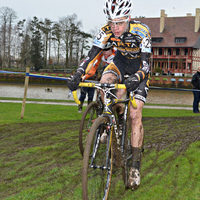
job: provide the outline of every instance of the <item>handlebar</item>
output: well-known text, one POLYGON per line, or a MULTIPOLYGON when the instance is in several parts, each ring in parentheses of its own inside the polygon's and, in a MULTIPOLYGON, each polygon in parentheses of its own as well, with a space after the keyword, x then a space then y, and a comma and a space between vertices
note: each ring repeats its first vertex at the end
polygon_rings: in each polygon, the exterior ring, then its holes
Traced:
MULTIPOLYGON (((95 87, 97 85, 101 86, 102 84, 98 82, 80 82, 79 85, 81 87, 95 87)), ((126 89, 126 88, 125 84, 108 84, 109 86, 114 88, 117 89, 126 89)), ((133 93, 130 93, 130 97, 129 97, 131 102, 133 106, 134 107, 136 108, 137 106, 133 93)), ((73 94, 74 101, 75 101, 79 106, 81 102, 79 100, 77 96, 77 90, 72 92, 73 94)))

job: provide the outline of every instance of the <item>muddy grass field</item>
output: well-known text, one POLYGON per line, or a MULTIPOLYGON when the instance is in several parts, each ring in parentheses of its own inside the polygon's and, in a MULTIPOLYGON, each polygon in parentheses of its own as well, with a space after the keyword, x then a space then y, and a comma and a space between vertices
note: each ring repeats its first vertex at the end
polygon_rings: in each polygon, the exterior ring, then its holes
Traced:
MULTIPOLYGON (((0 199, 81 199, 81 177, 82 157, 79 152, 78 143, 78 132, 80 121, 61 121, 63 122, 43 123, 19 123, 0 126, 0 155, 1 159, 0 170, 0 199)), ((145 135, 144 138, 144 156, 142 168, 142 180, 140 188, 135 192, 124 190, 121 174, 121 169, 115 169, 112 179, 112 183, 108 199, 178 199, 200 199, 200 184, 199 167, 200 161, 190 158, 193 152, 188 153, 187 151, 191 144, 196 144, 195 153, 200 153, 200 116, 193 117, 155 118, 150 118, 144 117, 143 122, 145 135), (180 157, 187 158, 189 169, 184 169, 180 164, 180 157), (176 173, 168 178, 169 173, 176 173), (164 195, 162 198, 158 195, 164 195), (164 184, 163 179, 166 179, 164 184)))

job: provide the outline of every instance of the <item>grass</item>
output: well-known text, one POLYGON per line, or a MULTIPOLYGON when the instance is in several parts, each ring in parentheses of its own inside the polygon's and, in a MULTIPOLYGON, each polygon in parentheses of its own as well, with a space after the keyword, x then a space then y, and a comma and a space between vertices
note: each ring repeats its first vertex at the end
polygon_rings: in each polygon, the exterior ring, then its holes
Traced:
MULTIPOLYGON (((0 128, 0 199, 11 200, 26 200, 45 199, 58 200, 62 199, 71 200, 78 200, 82 199, 81 186, 81 176, 82 158, 79 152, 78 143, 78 133, 79 125, 82 114, 77 113, 77 106, 26 104, 24 118, 20 119, 22 105, 18 103, 0 103, 1 107, 0 128)), ((137 199, 142 200, 189 199, 200 199, 200 139, 199 135, 200 129, 200 117, 187 110, 149 109, 143 109, 143 121, 145 133, 145 151, 142 168, 142 180, 140 188, 136 191, 126 190, 124 188, 121 176, 121 169, 116 170, 115 174, 113 174, 111 187, 109 195, 109 199, 122 200, 137 199)))
MULTIPOLYGON (((75 102, 72 100, 60 100, 52 99, 54 100, 50 99, 44 99, 40 100, 42 99, 37 99, 27 98, 26 101, 33 101, 48 102, 75 102)), ((7 97, 0 97, 0 100, 14 100, 23 101, 23 98, 19 98, 7 97)))

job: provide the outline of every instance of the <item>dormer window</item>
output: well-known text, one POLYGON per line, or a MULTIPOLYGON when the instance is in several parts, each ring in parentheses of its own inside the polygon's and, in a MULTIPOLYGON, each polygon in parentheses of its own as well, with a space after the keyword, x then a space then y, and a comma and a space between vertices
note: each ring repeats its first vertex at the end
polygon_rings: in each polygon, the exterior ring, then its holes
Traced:
POLYGON ((175 37, 175 43, 185 43, 187 39, 186 37, 175 37))
POLYGON ((162 37, 153 37, 152 39, 152 43, 161 43, 163 39, 162 37))

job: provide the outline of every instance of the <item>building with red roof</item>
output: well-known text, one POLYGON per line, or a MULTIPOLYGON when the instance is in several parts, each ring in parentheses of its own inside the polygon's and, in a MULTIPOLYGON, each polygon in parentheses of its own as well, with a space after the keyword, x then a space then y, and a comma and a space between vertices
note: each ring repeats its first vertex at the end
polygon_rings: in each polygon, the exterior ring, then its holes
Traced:
POLYGON ((161 10, 160 18, 147 18, 133 19, 138 20, 148 25, 151 31, 152 43, 151 67, 151 71, 154 73, 158 69, 162 70, 163 74, 169 74, 190 76, 195 73, 197 69, 200 65, 200 8, 196 8, 196 12, 195 16, 188 14, 184 17, 169 17, 165 14, 165 10, 161 10))

